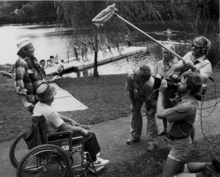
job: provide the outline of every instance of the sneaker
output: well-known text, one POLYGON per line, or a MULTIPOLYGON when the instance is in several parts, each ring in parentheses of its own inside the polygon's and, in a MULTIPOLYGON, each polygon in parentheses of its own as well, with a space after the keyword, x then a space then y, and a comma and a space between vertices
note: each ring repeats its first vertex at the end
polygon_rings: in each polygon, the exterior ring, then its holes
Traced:
MULTIPOLYGON (((103 166, 109 163, 109 160, 106 160, 99 157, 96 158, 98 159, 94 162, 93 163, 94 167, 96 167, 103 166)), ((90 167, 93 167, 91 163, 90 162, 90 167)))
POLYGON ((96 157, 100 157, 100 152, 96 154, 96 157))

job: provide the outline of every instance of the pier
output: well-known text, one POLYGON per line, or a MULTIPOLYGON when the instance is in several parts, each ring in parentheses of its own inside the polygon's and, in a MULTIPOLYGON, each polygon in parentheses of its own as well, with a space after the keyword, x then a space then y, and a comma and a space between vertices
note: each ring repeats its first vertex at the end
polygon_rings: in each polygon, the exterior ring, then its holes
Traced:
MULTIPOLYGON (((98 51, 98 66, 113 62, 119 60, 123 59, 130 56, 147 51, 147 47, 136 47, 130 46, 132 47, 125 47, 117 49, 118 48, 112 48, 110 52, 109 50, 105 52, 101 51, 98 51)), ((75 72, 79 72, 85 69, 88 69, 94 67, 94 54, 95 53, 87 55, 87 57, 88 61, 83 62, 81 58, 80 57, 80 61, 76 61, 74 57, 67 59, 66 58, 62 64, 64 71, 69 70, 71 70, 75 72)), ((57 70, 59 66, 59 65, 51 67, 45 69, 46 75, 52 75, 58 73, 57 70)))

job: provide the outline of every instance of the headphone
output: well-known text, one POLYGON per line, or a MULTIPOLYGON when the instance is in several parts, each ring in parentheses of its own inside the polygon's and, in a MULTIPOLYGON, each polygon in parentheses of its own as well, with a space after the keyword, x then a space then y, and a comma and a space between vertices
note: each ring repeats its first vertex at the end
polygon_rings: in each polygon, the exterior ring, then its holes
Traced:
POLYGON ((206 38, 204 37, 202 37, 204 44, 203 48, 201 49, 201 53, 204 54, 207 52, 207 48, 208 42, 206 38))

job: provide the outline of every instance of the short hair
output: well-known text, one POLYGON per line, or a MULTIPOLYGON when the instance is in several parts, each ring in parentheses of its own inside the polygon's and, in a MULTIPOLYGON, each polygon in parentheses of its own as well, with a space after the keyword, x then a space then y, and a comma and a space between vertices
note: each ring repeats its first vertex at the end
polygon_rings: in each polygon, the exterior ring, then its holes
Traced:
POLYGON ((139 69, 142 73, 140 77, 144 79, 149 80, 151 76, 151 70, 152 72, 151 66, 147 65, 143 65, 139 67, 139 69))
POLYGON ((205 37, 203 36, 198 36, 200 37, 196 37, 193 42, 197 43, 199 46, 200 47, 202 47, 202 49, 204 52, 202 53, 207 54, 208 54, 208 53, 211 48, 211 41, 205 37))
POLYGON ((200 91, 202 85, 202 81, 201 77, 199 73, 197 73, 190 71, 186 71, 188 72, 183 73, 182 77, 185 79, 187 78, 186 82, 187 86, 187 87, 190 91, 190 94, 194 96, 194 95, 200 91))

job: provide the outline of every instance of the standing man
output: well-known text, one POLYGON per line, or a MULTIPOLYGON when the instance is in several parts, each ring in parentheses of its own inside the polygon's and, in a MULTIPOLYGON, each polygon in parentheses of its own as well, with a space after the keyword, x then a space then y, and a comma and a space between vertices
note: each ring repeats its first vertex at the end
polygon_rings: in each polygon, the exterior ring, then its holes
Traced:
POLYGON ((146 114, 147 120, 147 131, 146 129, 147 136, 147 140, 149 144, 148 150, 150 151, 156 149, 158 144, 158 134, 155 116, 156 110, 156 98, 151 94, 153 91, 154 79, 151 75, 151 70, 150 66, 142 65, 144 66, 140 66, 137 70, 134 70, 134 73, 128 75, 127 81, 126 84, 126 90, 128 91, 131 103, 130 109, 131 109, 132 116, 131 121, 131 133, 130 138, 125 142, 129 145, 130 145, 139 141, 141 136, 143 123, 141 111, 141 106, 142 108, 143 103, 145 103, 146 114))
POLYGON ((17 43, 18 50, 17 54, 19 57, 15 64, 15 82, 16 92, 19 96, 24 107, 28 109, 28 111, 32 112, 35 104, 36 104, 38 100, 36 97, 36 90, 39 85, 43 80, 44 82, 43 74, 39 64, 37 60, 34 56, 34 48, 32 42, 30 38, 21 38, 17 43))
POLYGON ((184 164, 186 161, 188 156, 191 151, 192 147, 192 140, 190 137, 193 129, 193 125, 195 121, 196 113, 196 103, 195 94, 199 92, 201 88, 202 83, 202 79, 198 73, 190 72, 191 71, 183 73, 181 80, 179 84, 178 93, 181 97, 182 101, 175 106, 171 108, 165 108, 163 103, 165 96, 164 91, 166 90, 167 86, 166 80, 163 80, 160 87, 158 99, 157 104, 157 117, 162 119, 165 118, 167 119, 169 123, 168 127, 167 136, 168 145, 170 149, 169 154, 166 161, 162 177, 172 177, 179 173, 183 171, 184 164))
POLYGON ((130 40, 129 34, 127 32, 125 36, 125 40, 126 42, 128 47, 132 46, 132 44, 130 40))
POLYGON ((205 84, 210 76, 211 76, 212 72, 212 67, 210 62, 207 58, 206 56, 208 53, 211 47, 211 41, 206 38, 202 36, 198 36, 200 37, 195 38, 192 45, 192 51, 188 52, 183 58, 185 61, 185 63, 184 64, 181 60, 175 67, 175 71, 182 71, 190 69, 190 70, 194 72, 198 72, 201 75, 203 84, 204 82, 205 84))
MULTIPOLYGON (((157 64, 155 68, 154 73, 155 77, 158 74, 164 78, 165 79, 170 79, 170 75, 171 76, 174 74, 175 64, 178 63, 178 59, 171 53, 165 49, 163 47, 162 49, 162 56, 163 58, 157 64)), ((172 98, 176 95, 172 92, 175 92, 171 89, 169 90, 167 90, 165 102, 166 106, 165 106, 166 108, 170 106, 170 98, 172 98)), ((166 135, 167 129, 167 123, 166 119, 163 119, 163 130, 159 131, 158 136, 166 135)), ((174 52, 175 52, 175 46, 172 44, 167 44, 169 45, 165 45, 168 49, 174 52)))
POLYGON ((78 56, 78 47, 79 46, 75 45, 74 44, 73 49, 75 56, 75 60, 78 61, 79 61, 78 56))

